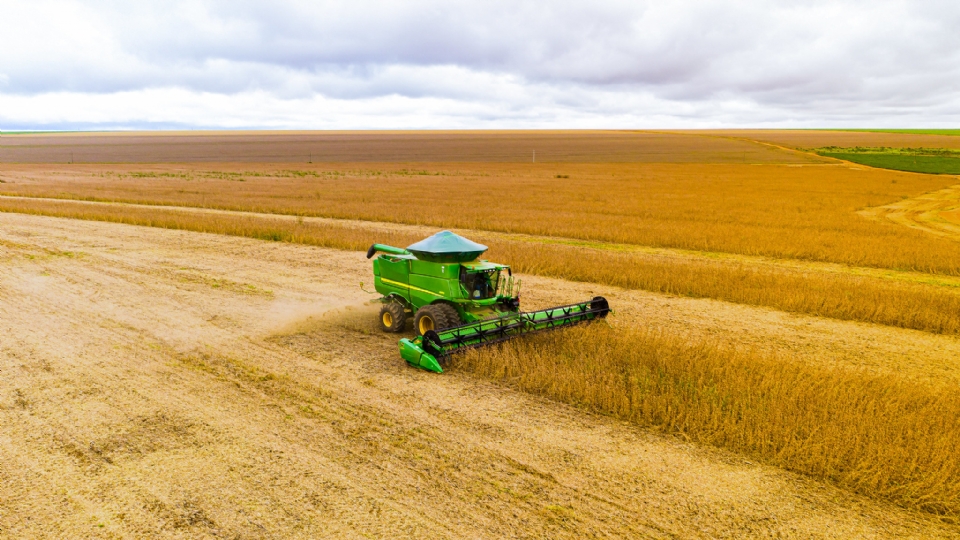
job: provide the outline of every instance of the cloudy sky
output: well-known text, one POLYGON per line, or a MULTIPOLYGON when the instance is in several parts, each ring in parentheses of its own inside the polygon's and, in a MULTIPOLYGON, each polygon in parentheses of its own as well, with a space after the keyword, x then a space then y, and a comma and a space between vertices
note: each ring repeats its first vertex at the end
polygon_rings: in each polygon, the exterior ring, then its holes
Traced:
POLYGON ((955 1, 663 1, 398 1, 246 0, 140 1, 0 0, 0 129, 263 128, 296 129, 493 128, 844 127, 960 127, 960 4, 955 1))

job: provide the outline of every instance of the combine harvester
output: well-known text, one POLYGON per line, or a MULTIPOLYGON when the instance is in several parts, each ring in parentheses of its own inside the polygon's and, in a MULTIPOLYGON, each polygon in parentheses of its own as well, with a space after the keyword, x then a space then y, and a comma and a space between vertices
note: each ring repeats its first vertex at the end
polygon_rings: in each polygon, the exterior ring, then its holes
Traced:
POLYGON ((519 312, 520 281, 514 279, 509 266, 478 259, 488 248, 446 230, 403 249, 374 243, 367 252, 368 260, 380 251, 381 255, 372 262, 376 292, 383 294, 380 321, 384 332, 402 332, 409 316, 414 316, 413 324, 418 337, 399 341, 400 355, 411 365, 441 374, 440 361, 456 351, 498 343, 520 335, 568 326, 605 317, 611 311, 604 297, 595 297, 590 301, 531 312, 519 312))

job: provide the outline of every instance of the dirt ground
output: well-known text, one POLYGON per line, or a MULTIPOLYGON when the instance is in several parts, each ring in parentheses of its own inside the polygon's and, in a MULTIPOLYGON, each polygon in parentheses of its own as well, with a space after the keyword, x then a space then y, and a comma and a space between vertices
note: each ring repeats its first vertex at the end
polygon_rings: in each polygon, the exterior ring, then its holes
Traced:
MULTIPOLYGON (((395 338, 379 334, 358 283, 369 278, 369 262, 357 253, 188 232, 10 214, 0 216, 0 477, 0 535, 5 537, 338 538, 432 537, 445 538, 559 537, 727 537, 916 538, 960 536, 959 528, 741 458, 477 380, 452 369, 440 376, 405 367, 396 352, 395 338)), ((942 360, 948 372, 960 346, 955 338, 791 315, 756 308, 528 277, 524 287, 528 308, 606 294, 618 312, 612 323, 674 325, 748 346, 794 349, 813 358, 921 356, 942 360)))

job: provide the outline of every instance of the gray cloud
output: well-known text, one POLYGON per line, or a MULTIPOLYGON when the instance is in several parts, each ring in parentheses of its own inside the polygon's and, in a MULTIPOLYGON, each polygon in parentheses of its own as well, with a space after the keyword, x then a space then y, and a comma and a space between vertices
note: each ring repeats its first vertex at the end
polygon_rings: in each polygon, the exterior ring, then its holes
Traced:
MULTIPOLYGON (((462 2, 414 0, 403 2, 231 1, 223 0, 156 2, 38 0, 6 6, 0 28, 7 44, 0 52, 0 125, 128 125, 277 126, 269 118, 244 111, 205 114, 199 104, 253 102, 290 124, 290 111, 309 103, 320 117, 355 107, 359 124, 330 127, 390 127, 400 118, 416 123, 409 127, 444 127, 463 122, 508 127, 578 124, 620 126, 625 119, 647 125, 796 125, 957 123, 960 106, 955 90, 960 77, 960 6, 948 1, 819 1, 535 2, 513 1, 462 2), (104 110, 98 120, 58 107, 53 95, 79 106, 85 102, 96 110, 97 96, 111 95, 131 103, 124 117, 104 110), (159 121, 137 111, 138 98, 169 109, 159 121), (386 106, 398 97, 420 114, 399 114, 386 106), (190 117, 176 118, 175 110, 189 110, 190 117)), ((310 126, 324 123, 314 117, 305 119, 310 126)))

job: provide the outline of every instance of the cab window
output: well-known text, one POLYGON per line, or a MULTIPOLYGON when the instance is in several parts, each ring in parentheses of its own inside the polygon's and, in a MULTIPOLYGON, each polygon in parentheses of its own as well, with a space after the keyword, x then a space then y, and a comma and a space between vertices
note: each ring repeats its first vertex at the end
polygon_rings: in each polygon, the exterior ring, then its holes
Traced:
POLYGON ((460 281, 469 298, 476 300, 487 299, 495 297, 500 270, 473 272, 468 272, 465 268, 461 267, 460 281))

